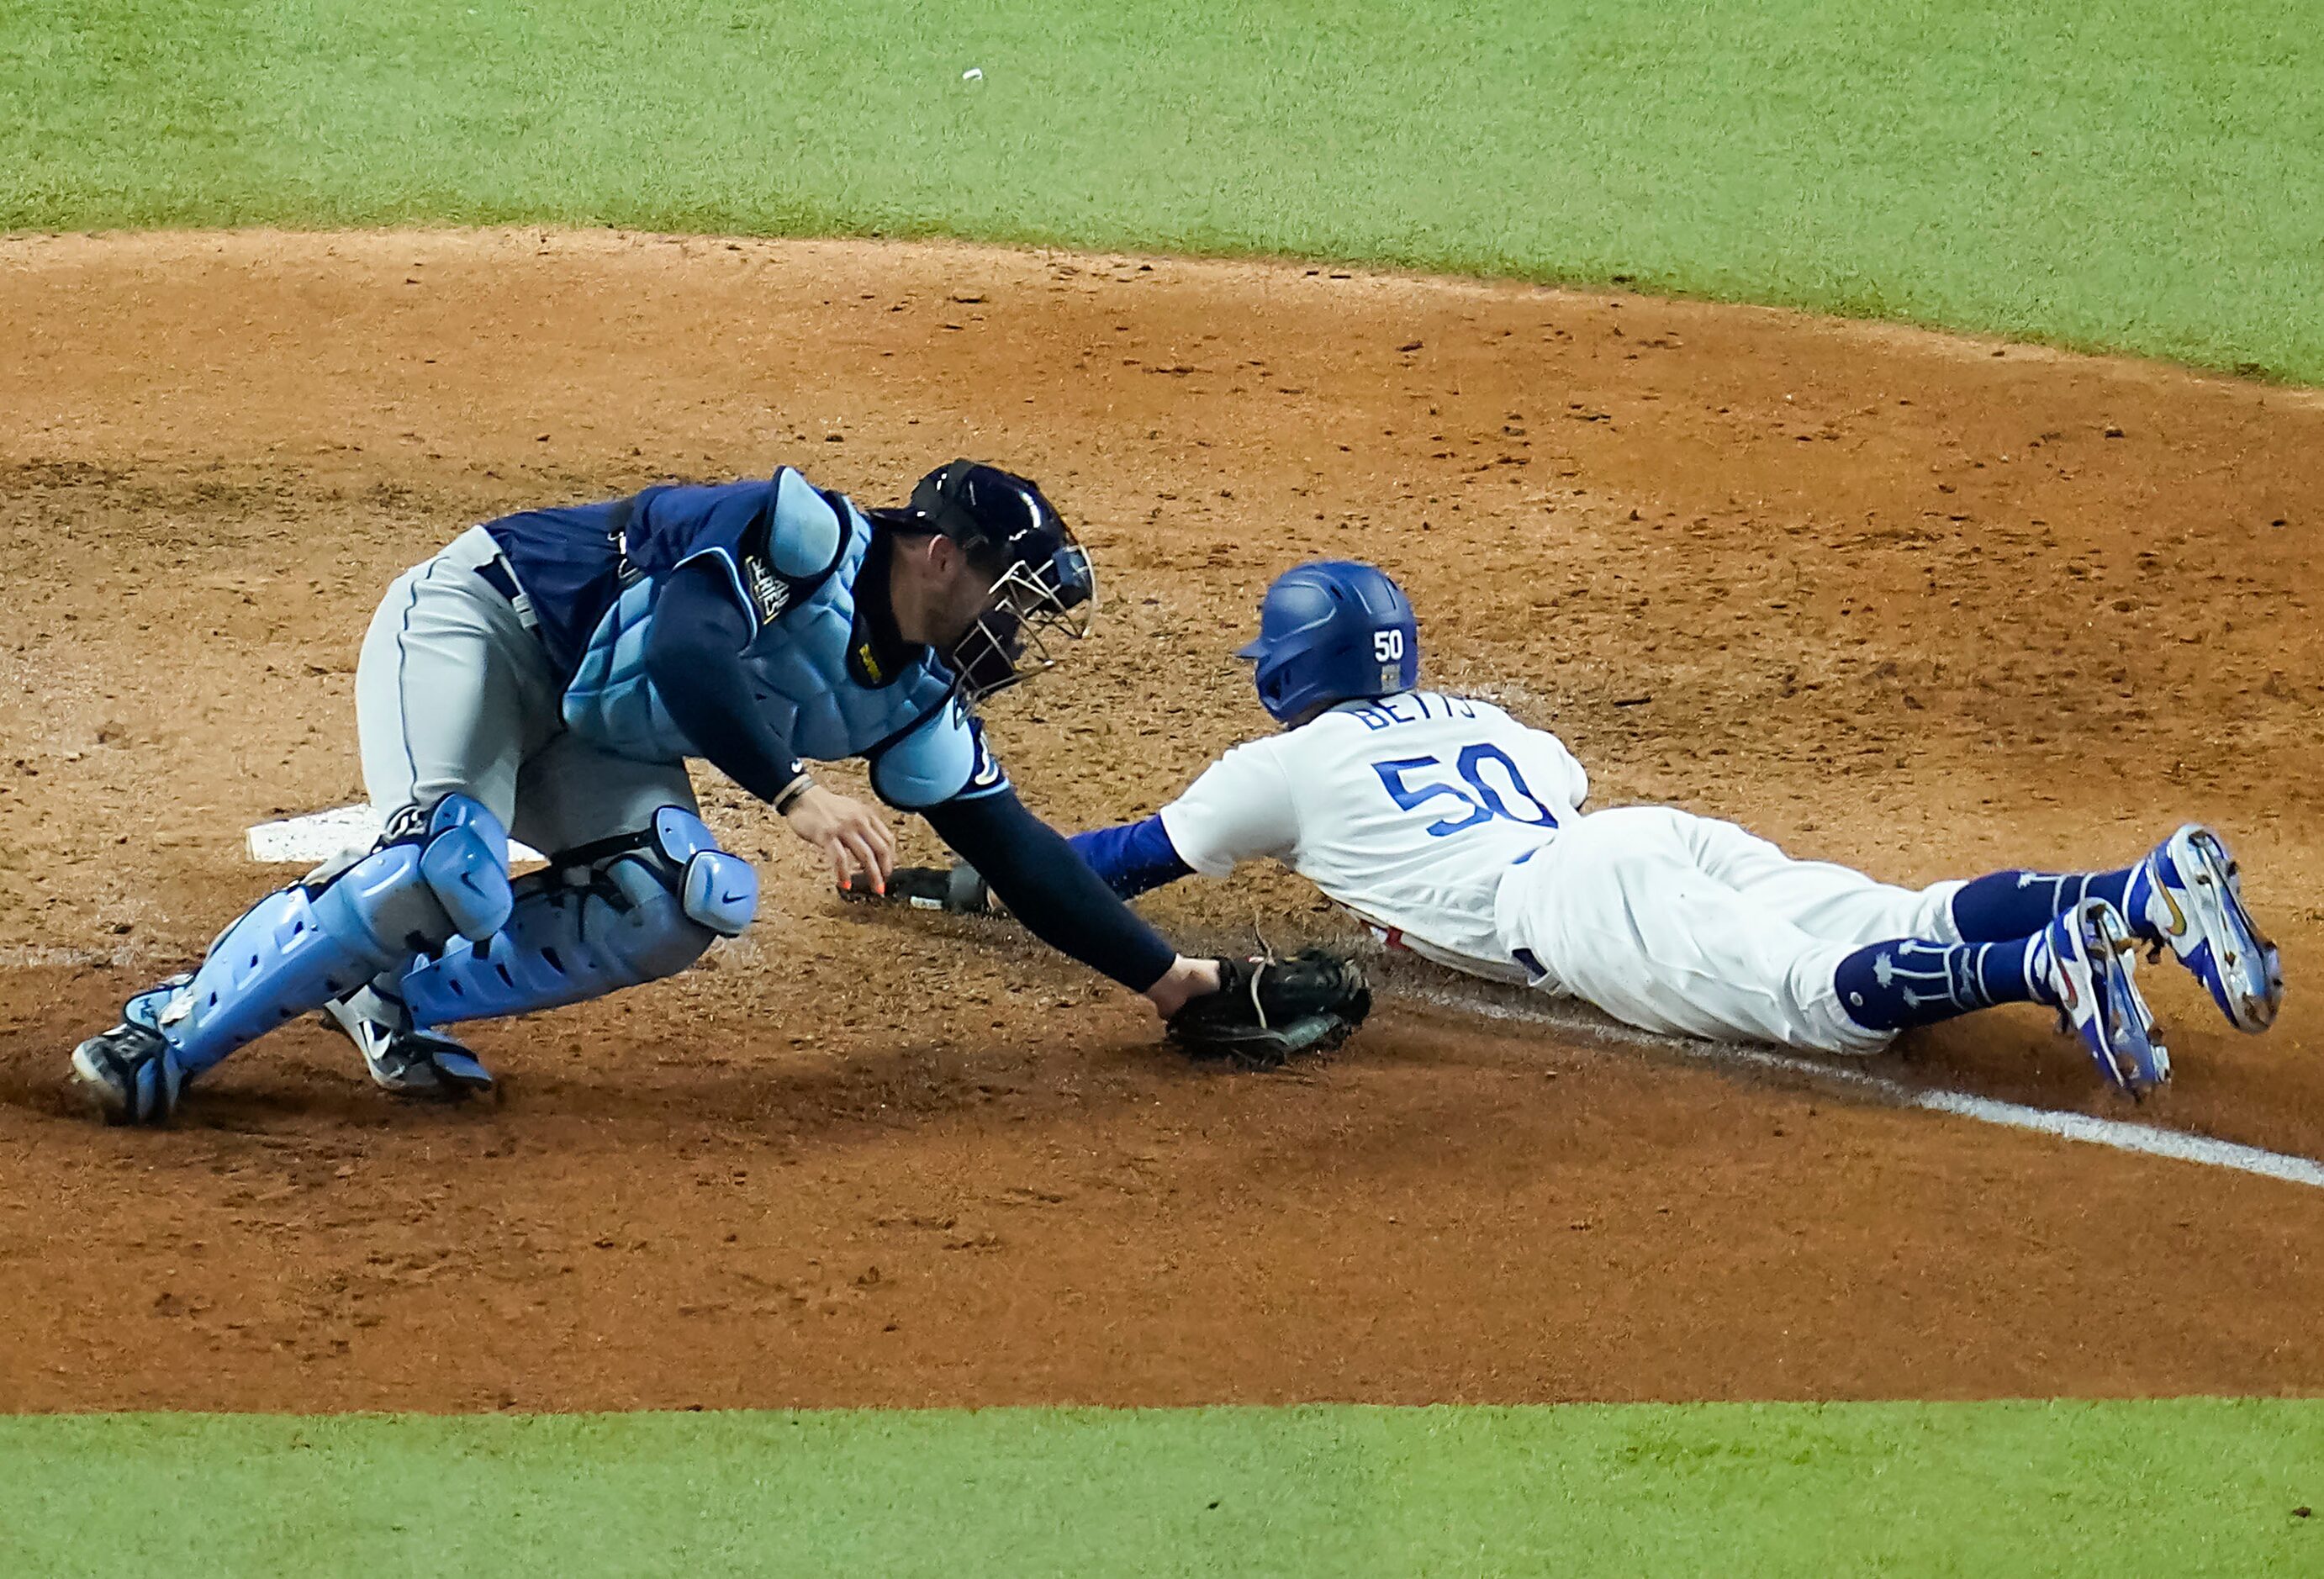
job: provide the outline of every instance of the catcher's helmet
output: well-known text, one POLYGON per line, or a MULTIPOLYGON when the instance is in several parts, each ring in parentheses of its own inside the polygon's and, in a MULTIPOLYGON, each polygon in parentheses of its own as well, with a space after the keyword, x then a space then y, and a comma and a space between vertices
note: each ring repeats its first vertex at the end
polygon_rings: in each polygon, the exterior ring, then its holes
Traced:
POLYGON ((961 545, 973 568, 991 577, 993 601, 988 612, 946 655, 972 702, 1055 665, 1047 638, 1078 639, 1087 634, 1095 608, 1096 588, 1089 556, 1036 483, 988 465, 961 458, 922 477, 904 511, 880 512, 895 524, 940 533, 961 545))
POLYGON ((1417 687, 1419 657, 1416 615, 1406 596, 1387 574, 1372 565, 1353 561, 1328 560, 1305 563, 1278 576, 1261 600, 1259 635, 1236 654, 1255 662, 1254 680, 1263 706, 1278 721, 1293 725, 1337 702, 1397 694, 1417 687))

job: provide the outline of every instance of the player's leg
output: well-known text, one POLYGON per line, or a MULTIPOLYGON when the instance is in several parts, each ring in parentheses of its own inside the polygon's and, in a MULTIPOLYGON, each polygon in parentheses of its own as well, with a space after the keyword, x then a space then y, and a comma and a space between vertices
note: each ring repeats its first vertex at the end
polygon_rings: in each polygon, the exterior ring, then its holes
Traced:
POLYGON ((488 808, 505 828, 514 821, 521 765, 562 728, 557 676, 539 642, 504 596, 476 572, 499 556, 490 534, 479 527, 466 533, 439 554, 397 578, 374 615, 361 651, 355 680, 358 744, 366 792, 383 816, 407 806, 427 806, 452 793, 466 794, 488 808))
MULTIPOLYGON (((1729 822, 1668 809, 1692 863, 1705 874, 1745 895, 1754 905, 1816 938, 1837 943, 1864 944, 1902 937, 1959 941, 1952 911, 1961 883, 1949 881, 1917 890, 1883 883, 1855 869, 1834 863, 1795 859, 1774 843, 1729 822)), ((2048 915, 2009 937, 2022 937, 2047 923, 2048 915)))
POLYGON ((2136 938, 2156 949, 2165 946, 2206 987, 2227 1019, 2239 1030, 2255 1033, 2273 1024, 2284 991, 2278 950, 2256 925, 2243 900, 2238 865, 2220 835, 2200 824, 2180 827, 2135 864, 2107 872, 2072 873, 2004 871, 1961 884, 1952 901, 1952 917, 1961 937, 1971 941, 2018 935, 2094 899, 2105 900, 2120 912, 2136 938))
POLYGON ((2080 1039, 2109 1085, 2135 1095, 2169 1078, 2168 1051, 2155 1038, 2155 1023, 2134 982, 2135 935, 2117 910, 2103 899, 2092 898, 2050 919, 2039 932, 2016 939, 1949 944, 1923 939, 1893 939, 1858 947, 1837 964, 1833 976, 1840 1005, 1855 1022, 1886 1034, 1939 1022, 2005 1002, 2034 1002, 2057 1010, 2062 1030, 2080 1039))
POLYGON ((641 763, 598 751, 569 734, 561 734, 523 766, 518 794, 517 833, 549 854, 545 869, 516 879, 511 918, 499 934, 472 945, 456 941, 436 958, 419 962, 397 984, 401 1008, 418 1027, 431 1028, 477 1018, 523 1013, 576 1002, 674 974, 696 959, 718 936, 738 936, 755 911, 758 882, 748 863, 719 848, 700 818, 683 764, 641 763))
POLYGON ((1582 998, 1622 1021, 1642 1029, 1721 1039, 1747 1039, 1837 1052, 1867 1052, 1885 1044, 1890 1033, 1857 1023, 1840 1003, 1833 974, 1850 946, 1816 938, 1702 869, 1685 812, 1640 806, 1593 813, 1569 823, 1539 852, 1514 869, 1501 887, 1497 916, 1504 938, 1544 988, 1582 998))
POLYGON ((456 936, 488 937, 503 924, 511 908, 505 833, 491 812, 468 797, 453 795, 423 814, 400 816, 371 851, 264 898, 221 933, 196 970, 133 997, 115 1028, 82 1042, 72 1057, 72 1077, 110 1122, 161 1122, 173 1112, 184 1085, 255 1038, 357 987, 368 977, 456 936))
POLYGON ((510 906, 504 825, 515 782, 521 702, 506 667, 491 661, 489 610, 466 596, 474 575, 444 562, 448 553, 398 577, 375 615, 358 670, 358 711, 367 772, 376 799, 391 814, 387 831, 370 851, 335 862, 263 900, 218 936, 198 969, 134 997, 117 1027, 83 1042, 72 1057, 72 1078, 111 1122, 160 1122, 171 1115, 183 1085, 251 1039, 460 936, 491 936, 510 906))
POLYGON ((2078 1032, 2112 1074, 2119 1053, 2168 1067, 2160 1048, 2151 1048, 2151 1022, 2131 983, 2122 922, 2109 910, 2061 919, 2040 937, 1976 946, 1895 939, 1863 946, 1816 937, 1703 869, 1699 819, 1671 808, 1634 808, 1594 814, 1570 825, 1505 882, 1498 917, 1505 937, 1546 986, 1582 997, 1633 1026, 1692 1035, 1762 1040, 1831 1052, 1868 1052, 1883 1045, 1898 1030, 2016 1001, 2066 1008, 2078 1032))
POLYGON ((2010 1002, 2037 1002, 2058 1010, 2065 1029, 2080 1039, 2108 1082, 2124 1090, 2139 1091, 2168 1078, 2168 1052, 2153 1040, 2153 1021, 2132 978, 2126 943, 2132 932, 2104 891, 2070 894, 2059 910, 2027 917, 2020 932, 1964 940, 1958 916, 1968 884, 1943 882, 1918 891, 1882 884, 1843 865, 1793 860, 1771 844, 1729 824, 1690 817, 1680 825, 1698 867, 1737 889, 1748 905, 1789 922, 1814 937, 1858 945, 1832 968, 1840 1005, 1853 1022, 1886 1035, 2010 1002))
MULTIPOLYGON (((2084 976, 2107 989, 2107 955, 2087 934, 2087 907, 2101 901, 2133 937, 2159 943, 2159 934, 2138 927, 2137 914, 2164 914, 2153 873, 2163 851, 2136 867, 2083 874, 2038 874, 2014 871, 1974 882, 1941 882, 1923 889, 1898 889, 1833 863, 1794 860, 1766 840, 1714 818, 1686 818, 1685 834, 1698 867, 1812 937, 1860 944, 1851 986, 1858 998, 1880 987, 1890 1003, 1876 1011, 1880 1025, 1895 1030, 2003 1002, 2053 1002, 2114 1083, 2131 1087, 2160 1081, 2169 1057, 2152 1044, 2152 1020, 2127 974, 2111 989, 2120 1011, 2075 1016, 2063 1004, 2091 1003, 2090 993, 2074 993, 2084 976)), ((2200 937, 2209 925, 2225 931, 2223 907, 2190 904, 2174 916, 2200 916, 2200 922, 2180 924, 2180 935, 2200 937)), ((2209 983, 2207 950, 2191 967, 2209 983)), ((2256 958, 2256 951, 2223 950, 2221 958, 2256 958)))
MULTIPOLYGON (((561 729, 557 678, 538 640, 501 590, 476 572, 498 560, 498 547, 485 531, 475 528, 410 575, 383 602, 366 639, 356 678, 358 725, 366 787, 375 807, 429 806, 447 793, 466 793, 484 802, 506 824, 515 817, 521 763, 561 729)), ((392 1001, 395 984, 420 954, 399 957, 370 983, 324 1006, 327 1020, 353 1041, 375 1085, 401 1096, 455 1098, 491 1089, 493 1076, 474 1053, 456 1039, 412 1025, 392 1001)))

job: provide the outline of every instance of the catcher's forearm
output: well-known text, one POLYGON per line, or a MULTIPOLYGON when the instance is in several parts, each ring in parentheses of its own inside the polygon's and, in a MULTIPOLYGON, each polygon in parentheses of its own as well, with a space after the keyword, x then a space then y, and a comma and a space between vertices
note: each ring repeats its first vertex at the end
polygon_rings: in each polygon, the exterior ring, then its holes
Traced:
POLYGON ((1192 868, 1181 858, 1158 815, 1129 824, 1071 835, 1067 841, 1073 849, 1114 892, 1126 900, 1194 873, 1192 868))
POLYGON ((1135 992, 1146 993, 1171 971, 1178 957, 1176 949, 1128 907, 1073 850, 1065 838, 1026 809, 1011 790, 930 807, 924 814, 940 837, 975 869, 1019 921, 1046 943, 1135 992))

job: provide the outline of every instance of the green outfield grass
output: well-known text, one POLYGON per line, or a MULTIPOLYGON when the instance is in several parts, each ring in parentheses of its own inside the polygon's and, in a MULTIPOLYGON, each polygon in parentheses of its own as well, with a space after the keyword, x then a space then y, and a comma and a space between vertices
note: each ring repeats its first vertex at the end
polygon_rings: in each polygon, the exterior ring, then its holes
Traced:
POLYGON ((46 0, 0 8, 0 229, 531 221, 707 232, 921 234, 1202 253, 1277 253, 1777 302, 2136 351, 2324 383, 2324 36, 2311 0, 1176 0, 1093 6, 1084 0, 856 0, 845 6, 747 0, 46 0))
POLYGON ((2179 1400, 2140 1403, 1103 1410, 890 1411, 503 1417, 124 1416, 0 1419, 0 1570, 18 1577, 49 1574, 2283 1574, 2324 1573, 2324 1519, 2293 1512, 2324 1505, 2324 1403, 2179 1400))

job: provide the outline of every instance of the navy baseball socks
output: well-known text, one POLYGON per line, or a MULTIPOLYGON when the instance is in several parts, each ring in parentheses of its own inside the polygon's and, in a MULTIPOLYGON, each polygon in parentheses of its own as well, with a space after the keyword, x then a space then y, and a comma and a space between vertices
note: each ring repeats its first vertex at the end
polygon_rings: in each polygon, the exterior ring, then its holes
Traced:
POLYGON ((2024 939, 2045 928, 2053 919, 2086 900, 2103 900, 2116 909, 2148 943, 2161 940, 2139 927, 2152 895, 2152 883, 2142 863, 2104 873, 2050 873, 2015 870, 1999 872, 1970 881, 1955 894, 1951 906, 1952 920, 1961 938, 1971 943, 2024 939))
POLYGON ((1970 943, 2023 937, 2045 926, 2050 919, 2091 900, 2103 900, 2115 909, 2135 939, 2157 957, 2164 947, 2202 983, 2231 1026, 2254 1034, 2272 1025, 2282 1002, 2283 985, 2278 950, 2255 922, 2242 898, 2239 867, 2220 835, 2202 825, 2187 823, 2132 866, 2107 873, 2055 874, 2008 871, 1973 880, 1954 895, 1951 912, 1957 931, 1970 943))
POLYGON ((2061 1030, 2078 1038, 2110 1085, 2135 1096, 2169 1078, 2168 1050, 2153 1038, 2154 1022, 2132 979, 2136 941, 2120 912, 2104 898, 2092 898, 2053 918, 2037 933, 2012 940, 1948 945, 1908 938, 1868 946, 1847 956, 1835 970, 1835 985, 1846 1013, 1868 1030, 1891 1031, 1935 1023, 2006 1002, 2039 1002, 2058 1011, 2061 1030))
POLYGON ((1861 947, 1842 960, 1835 973, 1835 984, 1849 1017, 1869 1030, 1892 1031, 1938 1022, 2002 1003, 2035 1002, 2055 1006, 2056 993, 2049 983, 2044 947, 2045 931, 2007 941, 1950 945, 1903 938, 1861 947))
POLYGON ((1999 1003, 2033 1001, 2056 1008, 2066 1029, 2078 1035, 2109 1083, 2135 1095, 2169 1078, 2168 1051, 2153 1039, 2154 1022, 2132 979, 2134 951, 2142 944, 2157 958, 2165 948, 2202 983, 2231 1026, 2254 1034, 2273 1023, 2284 992, 2279 953, 2243 902, 2239 867, 2219 835, 2200 824, 2180 827, 2134 866, 2097 873, 1998 873, 1969 882, 1954 896, 1951 911, 1962 945, 1902 940, 1860 948, 1840 964, 1834 979, 1847 1013, 1868 1029, 1886 1031, 1933 1023, 1999 1003))

